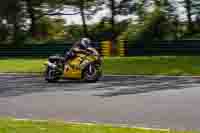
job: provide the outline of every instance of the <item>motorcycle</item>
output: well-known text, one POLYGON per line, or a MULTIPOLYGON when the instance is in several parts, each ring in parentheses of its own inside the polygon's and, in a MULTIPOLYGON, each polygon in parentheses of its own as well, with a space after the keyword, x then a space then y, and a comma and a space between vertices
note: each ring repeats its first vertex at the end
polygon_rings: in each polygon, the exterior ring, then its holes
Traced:
POLYGON ((48 60, 45 64, 46 68, 45 73, 45 80, 49 82, 56 82, 61 79, 71 79, 80 80, 88 82, 95 82, 99 80, 101 78, 102 74, 102 59, 100 55, 95 48, 89 48, 89 53, 76 53, 75 57, 72 58, 65 62, 65 58, 59 55, 50 56, 48 60))

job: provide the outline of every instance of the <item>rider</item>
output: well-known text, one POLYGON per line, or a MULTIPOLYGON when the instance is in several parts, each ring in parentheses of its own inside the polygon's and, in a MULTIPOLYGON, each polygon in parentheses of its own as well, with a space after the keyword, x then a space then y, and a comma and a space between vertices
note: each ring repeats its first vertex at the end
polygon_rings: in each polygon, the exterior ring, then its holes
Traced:
POLYGON ((87 49, 91 47, 91 40, 88 38, 82 38, 81 40, 75 43, 72 47, 70 51, 65 54, 65 59, 66 63, 68 60, 76 55, 76 53, 81 52, 82 53, 89 54, 89 49, 87 49))

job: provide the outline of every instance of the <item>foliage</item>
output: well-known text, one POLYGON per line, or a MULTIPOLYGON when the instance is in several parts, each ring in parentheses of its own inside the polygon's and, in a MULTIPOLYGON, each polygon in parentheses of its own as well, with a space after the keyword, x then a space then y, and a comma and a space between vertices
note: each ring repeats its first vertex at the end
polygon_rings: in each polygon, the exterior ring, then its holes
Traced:
POLYGON ((64 28, 65 20, 61 18, 55 18, 43 17, 38 21, 37 26, 37 37, 40 39, 59 39, 57 40, 64 39, 66 36, 66 32, 65 34, 64 28))
POLYGON ((112 35, 111 31, 112 27, 110 23, 106 21, 103 21, 91 27, 90 32, 93 33, 94 36, 91 36, 92 39, 95 40, 99 41, 104 40, 110 40, 112 35))
POLYGON ((166 33, 167 35, 170 29, 169 24, 165 17, 164 13, 162 12, 158 9, 157 8, 154 12, 149 15, 145 17, 145 19, 143 23, 134 24, 130 24, 127 29, 128 30, 124 32, 119 36, 118 40, 127 40, 128 45, 132 45, 135 43, 143 44, 148 45, 149 45, 152 40, 160 40, 165 39, 167 38, 166 33), (164 28, 167 27, 169 28, 164 28))
POLYGON ((135 7, 134 11, 135 13, 138 17, 139 22, 142 22, 145 18, 146 15, 148 15, 148 10, 147 10, 150 6, 151 5, 151 1, 149 0, 139 0, 135 3, 135 7))
POLYGON ((8 38, 9 35, 8 28, 5 24, 0 23, 0 42, 5 42, 8 38))
POLYGON ((83 32, 82 26, 81 25, 77 25, 73 24, 74 25, 65 26, 65 31, 67 34, 67 40, 75 41, 81 38, 83 35, 82 30, 83 32))
POLYGON ((187 19, 188 23, 188 33, 191 34, 197 30, 195 29, 193 21, 195 17, 198 17, 200 13, 200 7, 199 9, 200 4, 200 1, 198 0, 181 0, 179 3, 185 8, 186 12, 187 19))
POLYGON ((119 25, 118 26, 116 17, 120 15, 127 15, 132 14, 135 9, 134 6, 135 6, 135 2, 134 1, 126 0, 110 0, 108 1, 104 0, 104 3, 109 10, 111 15, 106 18, 110 21, 112 28, 111 26, 112 40, 115 40, 118 35, 117 28, 119 25))
POLYGON ((118 38, 127 39, 132 43, 132 42, 145 40, 175 39, 179 39, 196 34, 200 31, 200 10, 199 6, 200 4, 199 0, 181 0, 180 5, 186 9, 186 15, 188 19, 187 26, 187 30, 185 30, 185 22, 181 22, 180 17, 181 16, 177 9, 178 7, 176 4, 175 0, 104 0, 8 0, 0 4, 0 42, 7 42, 22 43, 31 40, 42 42, 53 40, 76 40, 83 36, 88 36, 95 40, 103 40, 114 39, 120 35, 122 35, 118 38), (77 25, 65 26, 65 22, 58 16, 62 15, 80 15, 82 20, 82 25, 77 25), (102 8, 106 8, 110 10, 110 14, 104 17, 101 22, 92 25, 88 25, 87 21, 93 18, 95 14, 102 10, 102 8), (134 13, 139 19, 139 21, 131 21, 139 24, 130 24, 129 20, 120 21, 117 19, 121 16, 133 15, 134 13), (190 35, 185 34, 186 31, 190 31, 190 35), (155 9, 151 14, 149 9, 155 9), (124 32, 127 28, 128 23, 128 31, 124 32), (148 37, 144 36, 148 33, 148 37))
POLYGON ((91 19, 94 14, 100 9, 101 9, 99 5, 97 4, 101 4, 101 2, 94 0, 73 0, 69 1, 65 1, 65 4, 69 6, 72 6, 73 7, 73 11, 74 9, 77 13, 75 14, 80 14, 82 21, 82 35, 87 37, 88 36, 89 36, 87 21, 88 17, 89 18, 91 19))

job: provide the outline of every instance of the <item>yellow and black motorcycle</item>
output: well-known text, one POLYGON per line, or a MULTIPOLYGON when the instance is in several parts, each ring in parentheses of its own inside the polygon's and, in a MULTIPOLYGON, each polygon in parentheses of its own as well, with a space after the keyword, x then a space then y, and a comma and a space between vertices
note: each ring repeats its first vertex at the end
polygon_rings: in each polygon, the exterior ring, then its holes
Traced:
POLYGON ((102 75, 102 59, 99 54, 95 48, 89 48, 90 53, 89 54, 83 53, 76 53, 75 57, 74 57, 70 59, 66 62, 65 61, 64 57, 63 57, 59 55, 51 56, 49 57, 48 62, 45 63, 46 68, 45 73, 45 80, 49 82, 56 82, 61 79, 69 79, 82 80, 88 82, 95 82, 99 80, 102 75))

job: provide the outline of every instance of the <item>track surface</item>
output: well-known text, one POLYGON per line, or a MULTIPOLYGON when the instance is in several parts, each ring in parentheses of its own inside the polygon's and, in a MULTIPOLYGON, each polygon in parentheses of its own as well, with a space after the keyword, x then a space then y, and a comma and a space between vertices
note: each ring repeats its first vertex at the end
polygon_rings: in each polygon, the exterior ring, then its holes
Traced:
POLYGON ((71 121, 92 122, 104 123, 125 124, 155 128, 187 129, 200 130, 200 78, 184 77, 152 77, 138 76, 120 77, 108 76, 103 78, 100 82, 94 83, 83 83, 75 81, 61 81, 58 83, 46 83, 41 77, 33 76, 0 75, 0 116, 3 117, 31 118, 36 119, 51 119, 71 121))

